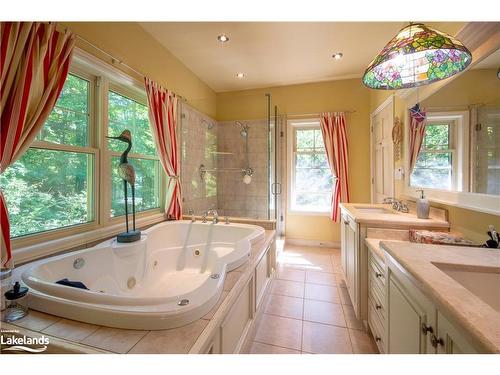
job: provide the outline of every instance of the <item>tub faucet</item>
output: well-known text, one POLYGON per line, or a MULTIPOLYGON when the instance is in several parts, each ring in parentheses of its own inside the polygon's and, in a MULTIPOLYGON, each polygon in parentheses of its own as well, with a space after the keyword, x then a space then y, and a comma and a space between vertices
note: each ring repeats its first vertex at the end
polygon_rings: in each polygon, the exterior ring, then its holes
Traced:
POLYGON ((202 214, 202 223, 206 223, 207 221, 208 211, 204 211, 202 214))
POLYGON ((213 209, 208 210, 208 214, 210 214, 211 213, 213 217, 213 223, 216 224, 219 222, 218 215, 218 213, 216 209, 212 208, 213 209))
POLYGON ((193 224, 196 220, 194 215, 194 211, 193 209, 189 209, 188 214, 191 215, 191 222, 193 222, 193 224))

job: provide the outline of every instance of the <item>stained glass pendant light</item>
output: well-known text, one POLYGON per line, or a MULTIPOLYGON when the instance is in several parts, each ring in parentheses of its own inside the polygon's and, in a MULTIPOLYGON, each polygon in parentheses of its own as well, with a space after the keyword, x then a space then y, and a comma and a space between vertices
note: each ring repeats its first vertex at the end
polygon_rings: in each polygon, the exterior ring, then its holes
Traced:
POLYGON ((419 23, 414 24, 410 23, 397 34, 374 59, 367 68, 363 77, 363 83, 370 88, 395 90, 419 86, 431 83, 447 78, 464 70, 472 62, 472 56, 469 50, 459 41, 451 36, 419 23))

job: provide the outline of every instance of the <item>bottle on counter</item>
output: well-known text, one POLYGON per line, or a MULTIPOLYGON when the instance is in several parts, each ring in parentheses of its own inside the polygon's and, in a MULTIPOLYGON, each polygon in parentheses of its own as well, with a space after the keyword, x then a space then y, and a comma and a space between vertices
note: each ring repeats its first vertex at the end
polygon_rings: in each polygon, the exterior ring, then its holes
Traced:
POLYGON ((421 219, 428 219, 429 215, 430 207, 428 199, 425 197, 423 189, 417 190, 417 192, 420 192, 420 198, 417 198, 416 203, 416 205, 417 217, 421 219))

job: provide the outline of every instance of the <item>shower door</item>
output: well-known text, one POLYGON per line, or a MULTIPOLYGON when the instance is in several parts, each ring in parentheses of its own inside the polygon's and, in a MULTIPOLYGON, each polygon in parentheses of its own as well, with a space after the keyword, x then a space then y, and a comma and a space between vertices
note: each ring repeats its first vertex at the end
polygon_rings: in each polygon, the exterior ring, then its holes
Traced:
POLYGON ((272 106, 271 96, 268 93, 268 117, 269 141, 268 146, 269 164, 269 220, 276 220, 276 231, 278 236, 282 235, 283 217, 282 213, 281 196, 282 193, 280 160, 281 152, 281 120, 279 116, 279 111, 276 105, 272 106))

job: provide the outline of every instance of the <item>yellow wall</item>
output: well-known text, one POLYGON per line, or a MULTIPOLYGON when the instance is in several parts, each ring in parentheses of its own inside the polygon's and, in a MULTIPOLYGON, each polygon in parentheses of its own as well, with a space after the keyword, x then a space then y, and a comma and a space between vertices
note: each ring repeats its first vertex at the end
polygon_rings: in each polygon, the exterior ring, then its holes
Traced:
MULTIPOLYGON (((266 102, 265 93, 271 93, 273 104, 278 106, 281 114, 305 114, 326 111, 357 111, 347 115, 347 128, 349 147, 349 175, 351 202, 369 202, 370 198, 369 117, 369 92, 362 84, 360 79, 353 79, 259 89, 221 93, 217 94, 217 120, 249 119, 264 118, 266 114, 266 102)), ((315 216, 293 215, 288 214, 286 218, 286 237, 293 238, 327 241, 340 241, 340 236, 339 224, 333 223, 328 216, 315 216)))
MULTIPOLYGON (((455 106, 464 106, 481 103, 489 103, 495 100, 498 104, 500 89, 500 81, 495 78, 496 70, 472 70, 465 73, 422 102, 422 106, 444 107, 455 106)), ((487 239, 486 232, 489 224, 493 224, 496 228, 500 228, 500 216, 492 215, 448 205, 432 203, 432 206, 448 209, 449 219, 452 226, 451 230, 463 233, 466 237, 481 243, 487 239)), ((389 96, 394 94, 390 91, 370 90, 370 111, 374 110, 389 96)), ((407 103, 394 95, 395 110, 394 114, 404 122, 407 103)), ((404 181, 395 181, 395 196, 402 198, 404 187, 404 181)), ((402 158, 394 163, 396 167, 403 165, 406 157, 406 149, 403 142, 402 158)), ((407 130, 407 124, 403 124, 403 129, 407 130)))
MULTIPOLYGON (((169 89, 186 98, 191 106, 212 117, 216 114, 216 93, 185 66, 171 53, 135 22, 65 22, 61 24, 115 57, 169 89)), ((109 63, 110 59, 82 41, 77 39, 77 46, 109 63)), ((120 69, 120 64, 114 64, 120 69)), ((126 73, 132 73, 125 69, 126 73)))

